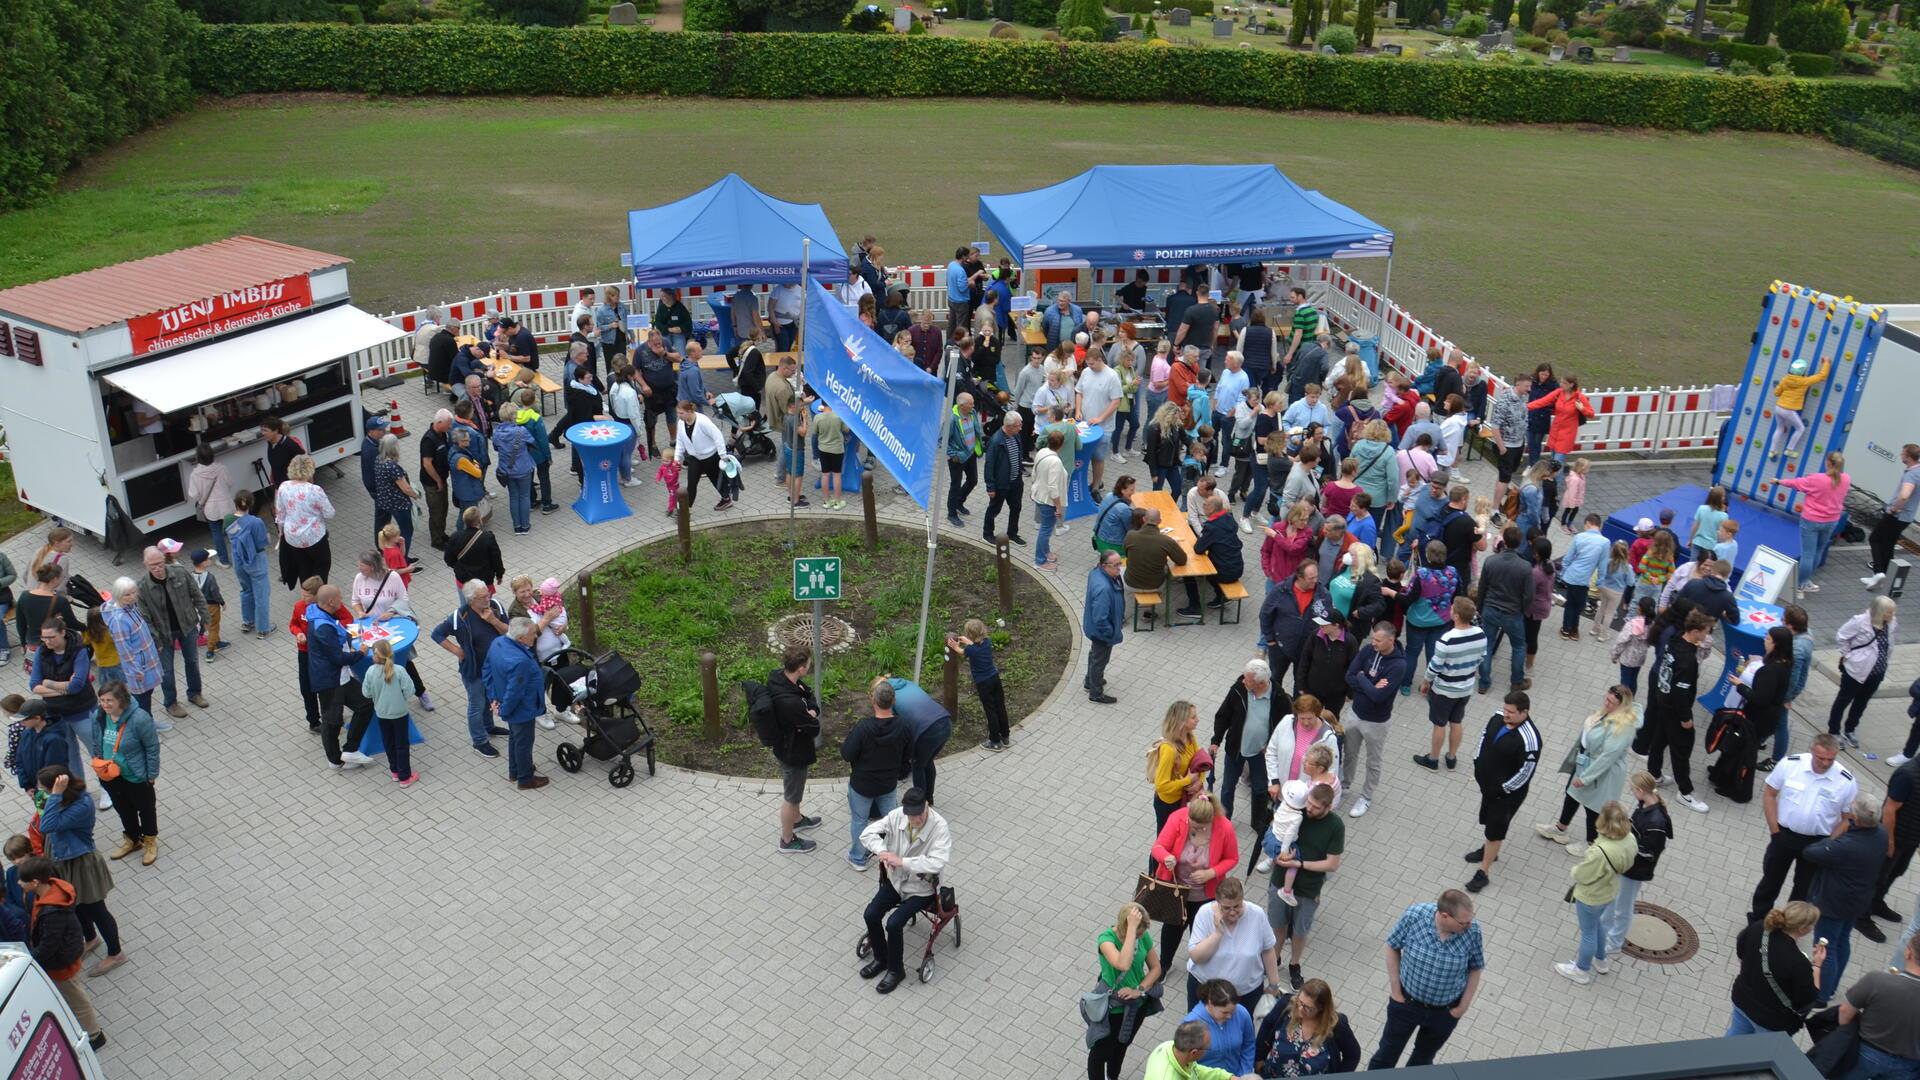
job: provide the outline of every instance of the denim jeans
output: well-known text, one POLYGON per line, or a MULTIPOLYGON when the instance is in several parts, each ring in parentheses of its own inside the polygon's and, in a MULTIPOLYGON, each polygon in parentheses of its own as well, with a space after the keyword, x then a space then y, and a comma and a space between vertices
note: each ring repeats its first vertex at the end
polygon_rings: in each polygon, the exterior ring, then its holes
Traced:
POLYGON ((1450 623, 1429 627, 1418 626, 1408 621, 1406 625, 1406 662, 1403 686, 1411 686, 1420 667, 1423 655, 1429 665, 1439 637, 1452 627, 1450 623))
POLYGON ((229 540, 225 528, 233 522, 233 515, 227 515, 208 523, 212 548, 217 554, 218 560, 222 563, 231 563, 229 540))
POLYGON ((0 654, 9 651, 11 647, 7 628, 12 622, 11 612, 12 608, 11 604, 0 603, 0 654))
POLYGON ((530 529, 532 475, 528 474, 520 476, 509 476, 507 480, 510 513, 513 527, 516 532, 522 532, 530 529))
POLYGON ((1116 425, 1112 436, 1114 449, 1132 450, 1139 423, 1136 409, 1116 413, 1116 425))
POLYGON ((1368 1070, 1398 1068, 1401 1053, 1410 1037, 1414 1042, 1414 1047, 1405 1064, 1410 1067, 1430 1064, 1451 1035, 1459 1020, 1451 1015, 1451 1005, 1435 1007, 1410 1000, 1403 1002, 1388 1001, 1386 1020, 1378 1046, 1367 1066, 1368 1070))
POLYGON ((1850 959, 1852 932, 1855 924, 1853 919, 1823 916, 1816 922, 1815 939, 1824 938, 1828 940, 1828 951, 1820 972, 1820 986, 1815 1003, 1817 1007, 1824 1007, 1839 984, 1850 959))
POLYGON ((177 704, 178 698, 173 658, 177 647, 183 659, 188 697, 201 695, 201 684, 196 636, 191 635, 179 637, 156 632, 154 638, 162 675, 161 687, 163 705, 169 707, 177 704))
POLYGON ((1843 1075, 1843 1080, 1920 1080, 1920 1060, 1900 1057, 1861 1041, 1859 1045, 1859 1060, 1855 1067, 1843 1075))
POLYGON ((93 709, 83 713, 67 714, 65 728, 68 734, 69 767, 76 776, 86 776, 90 771, 90 764, 97 742, 97 723, 93 709))
POLYGON ((1613 955, 1620 952, 1633 919, 1634 905, 1643 882, 1634 879, 1622 877, 1620 882, 1621 890, 1615 900, 1607 905, 1602 924, 1605 946, 1603 955, 1613 955))
POLYGON ((1038 528, 1034 549, 1036 566, 1044 566, 1050 558, 1050 544, 1057 521, 1057 510, 1053 503, 1035 503, 1035 518, 1038 528))
POLYGON ((952 733, 952 722, 950 718, 936 721, 915 738, 912 747, 912 766, 910 772, 911 783, 925 794, 929 803, 933 801, 937 776, 936 757, 944 748, 952 733))
POLYGON ((536 462, 535 469, 537 503, 542 507, 554 506, 553 491, 550 475, 551 459, 546 462, 536 462))
POLYGON ((1578 633, 1580 621, 1583 617, 1591 586, 1571 584, 1561 581, 1559 584, 1565 597, 1561 629, 1563 633, 1578 633))
POLYGON ((1594 961, 1606 959, 1603 919, 1608 905, 1591 905, 1575 900, 1574 905, 1578 929, 1578 949, 1576 965, 1583 972, 1591 971, 1594 961))
POLYGON ((1637 694, 1639 687, 1640 667, 1628 667, 1623 665, 1619 669, 1620 683, 1637 694))
POLYGON ((1738 1006, 1734 1005, 1731 1009, 1731 1016, 1729 1025, 1724 1037, 1752 1034, 1768 1031, 1771 1029, 1761 1028, 1750 1019, 1738 1006))
POLYGON ((1834 528, 1834 522, 1815 523, 1803 519, 1800 524, 1801 556, 1799 562, 1798 579, 1801 586, 1811 581, 1823 562, 1834 528))
POLYGON ((903 898, 894 887, 883 869, 875 895, 863 913, 868 932, 868 940, 874 958, 885 964, 886 970, 897 976, 904 975, 904 927, 919 913, 933 906, 935 896, 925 895, 903 898))
POLYGON ((242 622, 252 626, 255 630, 264 632, 271 627, 269 572, 264 557, 255 571, 236 568, 235 574, 238 580, 241 600, 240 611, 242 622))
POLYGON ((1249 516, 1262 506, 1268 495, 1270 483, 1270 473, 1267 467, 1255 463, 1253 470, 1245 504, 1244 516, 1249 516))
POLYGON ((414 522, 411 510, 403 510, 390 513, 390 518, 400 532, 403 546, 403 551, 410 556, 414 533, 414 522))
POLYGON ((862 795, 849 785, 847 792, 850 815, 850 838, 849 858, 863 868, 867 865, 869 854, 860 842, 860 834, 871 820, 885 815, 897 806, 897 796, 895 788, 876 796, 862 795))
POLYGON ((1233 821, 1232 813, 1243 769, 1251 792, 1252 804, 1248 821, 1258 835, 1265 832, 1271 813, 1268 807, 1267 780, 1264 754, 1258 753, 1251 757, 1242 757, 1236 748, 1227 748, 1224 752, 1225 761, 1220 765, 1219 796, 1223 816, 1233 821))
POLYGON ((1493 609, 1481 611, 1481 624, 1488 637, 1487 653, 1481 664, 1479 679, 1480 689, 1484 692, 1491 687, 1494 662, 1498 647, 1503 636, 1509 640, 1510 662, 1510 683, 1516 685, 1525 680, 1525 621, 1522 615, 1493 609))
POLYGON ((518 782, 526 781, 534 777, 533 752, 535 724, 529 720, 525 722, 508 724, 508 779, 518 782))
POLYGON ((467 700, 467 719, 470 741, 476 747, 489 744, 491 723, 489 701, 483 678, 468 679, 462 677, 467 700))

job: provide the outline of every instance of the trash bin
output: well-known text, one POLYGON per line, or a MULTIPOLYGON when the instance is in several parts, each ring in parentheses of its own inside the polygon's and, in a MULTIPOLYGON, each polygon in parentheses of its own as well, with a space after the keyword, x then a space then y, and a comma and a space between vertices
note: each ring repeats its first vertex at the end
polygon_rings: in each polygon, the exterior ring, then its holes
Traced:
POLYGON ((1349 335, 1349 340, 1358 346, 1360 356, 1367 369, 1370 382, 1378 383, 1380 371, 1379 346, 1380 342, 1378 335, 1353 333, 1349 335))

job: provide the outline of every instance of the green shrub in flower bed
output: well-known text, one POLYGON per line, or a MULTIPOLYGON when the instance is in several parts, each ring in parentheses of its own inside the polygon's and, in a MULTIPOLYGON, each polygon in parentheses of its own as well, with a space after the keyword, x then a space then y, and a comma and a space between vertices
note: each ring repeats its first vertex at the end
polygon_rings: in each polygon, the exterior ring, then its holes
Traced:
POLYGON ((1615 71, 1595 68, 1426 63, 1419 60, 1262 50, 1158 49, 1134 43, 1025 42, 864 34, 705 34, 424 24, 411 26, 203 26, 196 32, 192 71, 196 86, 217 93, 332 91, 401 94, 664 94, 752 98, 948 96, 956 85, 992 85, 1001 95, 1052 100, 1173 101, 1290 110, 1321 110, 1509 123, 1580 123, 1703 130, 1725 128, 1790 132, 1823 132, 1837 113, 1902 110, 1904 90, 1894 83, 1748 79, 1703 74, 1615 71))

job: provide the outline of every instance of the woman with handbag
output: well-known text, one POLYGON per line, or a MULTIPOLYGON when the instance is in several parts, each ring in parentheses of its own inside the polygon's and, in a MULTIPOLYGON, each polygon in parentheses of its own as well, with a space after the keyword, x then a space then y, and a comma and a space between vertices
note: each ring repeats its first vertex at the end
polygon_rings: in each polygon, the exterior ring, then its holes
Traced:
POLYGON ((1159 996, 1162 968, 1149 928, 1149 915, 1139 902, 1129 902, 1123 905, 1114 924, 1097 937, 1098 982, 1094 990, 1081 995, 1082 1018, 1087 1021, 1087 1080, 1118 1080, 1126 1053, 1141 1020, 1161 1011, 1159 996), (1088 1019, 1089 1010, 1096 1019, 1088 1019))
POLYGON ((1169 970, 1185 930, 1201 908, 1216 898, 1222 879, 1231 873, 1238 860, 1237 838, 1232 824, 1221 812, 1213 794, 1203 792, 1168 817, 1153 846, 1154 870, 1150 879, 1143 875, 1136 896, 1163 925, 1159 950, 1160 968, 1169 970))
POLYGON ((1732 1014, 1726 1036, 1772 1031, 1793 1035, 1805 1024, 1806 1013, 1820 993, 1819 971, 1826 958, 1826 947, 1816 943, 1810 956, 1802 953, 1796 942, 1810 935, 1819 919, 1819 908, 1805 901, 1792 901, 1748 925, 1736 938, 1736 956, 1741 967, 1732 988, 1732 1014))
POLYGON ((123 828, 123 843, 108 857, 118 861, 137 851, 143 851, 141 865, 150 867, 157 859, 157 804, 154 784, 160 768, 160 745, 150 713, 135 703, 123 682, 107 682, 98 693, 100 715, 96 723, 96 745, 90 747, 93 769, 110 795, 123 828))
POLYGON ((1307 980, 1298 991, 1280 996, 1261 1024, 1255 1039, 1255 1071, 1262 1078, 1292 1077, 1356 1072, 1361 1064, 1361 1048, 1345 1016, 1338 1012, 1328 983, 1318 978, 1307 980))
POLYGON ((75 891, 75 908, 90 949, 97 939, 104 940, 108 954, 88 972, 89 977, 100 976, 125 961, 117 923, 104 902, 113 885, 110 869, 96 848, 93 835, 97 809, 87 792, 84 779, 64 765, 43 766, 35 780, 45 800, 40 812, 40 828, 45 837, 46 854, 54 860, 60 878, 70 883, 75 891))
POLYGON ((1602 919, 1606 907, 1618 896, 1622 874, 1632 866, 1638 850, 1626 812, 1618 801, 1607 801, 1598 814, 1596 839, 1587 846, 1585 855, 1571 873, 1573 884, 1566 897, 1574 905, 1579 929, 1579 947, 1575 963, 1555 963, 1554 971, 1578 985, 1591 985, 1594 975, 1608 973, 1602 919))
POLYGON ((1642 886, 1652 880, 1654 871, 1666 845, 1673 838, 1673 825, 1668 809, 1656 790, 1656 778, 1642 769, 1633 773, 1628 780, 1629 790, 1637 805, 1630 813, 1630 823, 1638 849, 1633 865, 1623 872, 1620 891, 1603 916, 1603 928, 1606 938, 1606 953, 1612 954, 1620 951, 1633 920, 1635 901, 1642 886))
POLYGON ((1571 776, 1557 822, 1535 824, 1536 835, 1555 843, 1569 846, 1568 830, 1577 808, 1585 808, 1587 843, 1595 842, 1598 812, 1609 802, 1620 798, 1626 783, 1625 758, 1641 720, 1633 708, 1633 692, 1621 684, 1606 691, 1600 710, 1585 719, 1580 737, 1571 745, 1558 771, 1571 776))
POLYGON ((1877 690, 1888 668, 1892 641, 1899 640, 1895 601, 1885 596, 1875 596, 1867 610, 1849 619, 1835 635, 1841 650, 1841 686, 1829 713, 1829 732, 1842 738, 1850 747, 1858 749, 1860 745, 1855 733, 1866 706, 1877 690), (1846 728, 1842 734, 1843 713, 1846 728))

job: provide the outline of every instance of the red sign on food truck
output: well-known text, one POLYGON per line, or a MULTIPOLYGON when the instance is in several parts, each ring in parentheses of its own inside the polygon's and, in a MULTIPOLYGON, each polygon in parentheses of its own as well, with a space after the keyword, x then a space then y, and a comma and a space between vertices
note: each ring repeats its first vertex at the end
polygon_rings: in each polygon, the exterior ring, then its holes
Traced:
POLYGON ((304 274, 232 290, 128 320, 134 356, 203 340, 312 307, 312 295, 308 278, 304 274))

